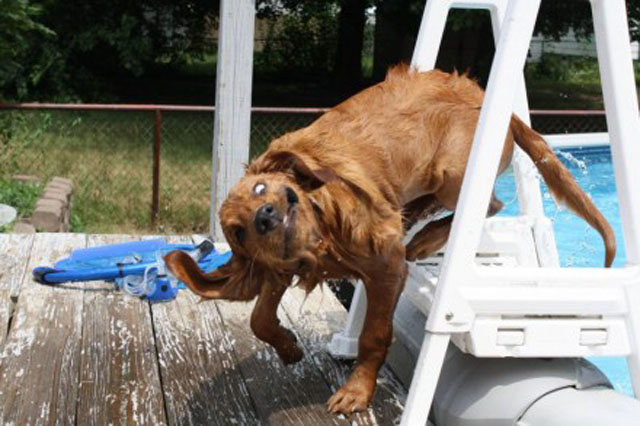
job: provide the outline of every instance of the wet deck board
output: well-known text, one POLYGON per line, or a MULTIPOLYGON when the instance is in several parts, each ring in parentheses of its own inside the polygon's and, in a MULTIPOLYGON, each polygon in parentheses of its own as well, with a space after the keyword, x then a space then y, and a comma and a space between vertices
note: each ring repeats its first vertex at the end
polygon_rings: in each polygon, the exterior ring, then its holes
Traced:
POLYGON ((31 281, 31 269, 36 266, 50 265, 75 248, 128 240, 127 236, 86 236, 82 234, 45 234, 25 235, 0 234, 0 424, 157 424, 182 425, 219 424, 252 425, 257 424, 292 425, 392 424, 399 416, 405 392, 388 372, 382 374, 373 406, 368 412, 348 420, 326 414, 325 401, 349 375, 350 363, 333 359, 324 349, 331 333, 339 329, 347 313, 328 290, 313 292, 300 311, 303 292, 292 290, 288 292, 279 314, 284 325, 296 333, 305 350, 305 358, 294 366, 283 366, 272 348, 255 339, 248 326, 252 303, 202 302, 188 291, 181 291, 177 299, 168 303, 152 304, 114 291, 111 283, 73 283, 64 288, 42 286, 31 281))
MULTIPOLYGON (((306 354, 300 362, 287 366, 282 363, 274 349, 255 338, 248 327, 254 302, 246 303, 237 303, 218 301, 218 305, 226 328, 235 336, 234 349, 239 359, 241 369, 252 397, 255 402, 259 417, 274 425, 288 424, 323 425, 349 425, 347 421, 328 414, 325 405, 327 399, 331 396, 331 392, 312 359, 306 354)), ((280 312, 279 317, 284 327, 293 329, 284 313, 280 312)))
MULTIPOLYGON (((258 424, 259 420, 242 375, 237 365, 237 361, 232 344, 233 338, 225 327, 214 302, 200 303, 200 298, 187 291, 181 291, 172 303, 152 304, 152 310, 156 335, 167 417, 171 425, 195 425, 258 424)), ((191 242, 189 237, 171 237, 170 242, 191 242)))
MULTIPOLYGON (((4 344, 0 361, 0 424, 73 424, 75 420, 76 405, 79 383, 80 344, 82 335, 82 292, 39 285, 33 282, 28 272, 24 277, 8 335, 4 344)), ((85 246, 87 238, 83 235, 68 234, 60 236, 49 234, 37 234, 27 266, 28 271, 36 266, 50 263, 66 254, 70 249, 85 246)))
MULTIPOLYGON (((306 296, 303 290, 297 288, 291 289, 285 294, 281 305, 293 325, 296 332, 305 348, 307 356, 311 357, 325 378, 332 391, 336 391, 347 379, 351 371, 352 363, 338 360, 334 358, 326 351, 326 347, 333 334, 340 331, 347 318, 347 313, 344 308, 327 287, 318 286, 306 296)), ((399 420, 402 413, 404 390, 387 366, 383 366, 379 374, 376 391, 373 402, 367 413, 358 414, 351 419, 356 425, 379 425, 395 424, 399 420)))
MULTIPOLYGON (((87 290, 83 292, 82 340, 81 345, 80 384, 77 412, 77 424, 84 425, 124 424, 147 425, 166 425, 153 330, 149 302, 133 297, 124 297, 120 294, 112 291, 113 285, 106 283, 92 283, 84 286, 87 290)), ((101 236, 89 235, 88 247, 132 240, 127 236, 101 236)))

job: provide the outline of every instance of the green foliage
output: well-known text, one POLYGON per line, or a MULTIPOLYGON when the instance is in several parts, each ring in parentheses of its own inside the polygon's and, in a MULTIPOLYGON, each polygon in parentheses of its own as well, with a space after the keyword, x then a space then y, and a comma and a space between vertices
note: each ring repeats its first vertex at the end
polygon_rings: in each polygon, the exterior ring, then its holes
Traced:
POLYGON ((295 4, 285 13, 275 7, 267 12, 264 8, 260 13, 272 17, 268 37, 263 51, 258 53, 255 58, 256 72, 263 74, 277 73, 281 76, 285 75, 290 79, 297 79, 316 78, 323 75, 327 75, 331 70, 335 56, 337 37, 337 12, 336 5, 332 2, 314 0, 295 4))
MULTIPOLYGON (((557 40, 562 36, 567 34, 571 28, 578 38, 585 38, 593 34, 593 20, 590 2, 584 1, 557 1, 547 0, 541 2, 539 17, 536 24, 535 32, 553 38, 557 40)), ((636 0, 627 0, 627 11, 629 22, 631 40, 640 40, 640 1, 636 0)))
MULTIPOLYGON (((459 31, 470 28, 479 29, 483 26, 484 20, 489 18, 487 13, 483 11, 479 13, 479 10, 469 9, 451 9, 447 18, 447 23, 453 31, 459 31)), ((487 36, 491 36, 489 33, 487 36)))
POLYGON ((35 20, 41 11, 41 7, 26 0, 0 0, 0 101, 4 98, 19 98, 26 94, 28 87, 38 83, 43 73, 51 65, 51 58, 40 50, 39 45, 42 41, 53 37, 54 33, 49 29, 35 20))
POLYGON ((17 182, 4 178, 0 178, 0 203, 9 205, 15 208, 18 213, 18 218, 29 216, 32 214, 36 202, 42 191, 42 187, 40 185, 32 183, 23 183, 17 182))
POLYGON ((373 73, 374 40, 374 32, 375 26, 369 21, 372 19, 367 19, 367 23, 365 25, 362 56, 363 76, 367 78, 371 77, 373 73))
POLYGON ((0 116, 0 162, 3 166, 0 170, 0 177, 8 178, 6 174, 10 169, 15 169, 16 165, 15 161, 24 151, 33 150, 42 151, 43 149, 38 143, 43 134, 53 125, 51 115, 44 112, 38 120, 32 120, 33 116, 21 114, 20 112, 5 111, 0 116))
POLYGON ((133 2, 126 0, 98 0, 89 2, 78 0, 45 0, 37 7, 29 4, 27 0, 0 0, 0 49, 16 53, 11 61, 0 61, 0 70, 8 68, 0 78, 0 88, 7 99, 71 99, 96 100, 106 93, 113 93, 118 80, 124 76, 140 76, 158 64, 169 65, 183 62, 187 56, 196 57, 204 54, 208 32, 213 26, 214 2, 199 0, 175 2, 167 0, 146 0, 133 2), (20 12, 18 22, 9 27, 16 12, 20 12), (16 10, 9 10, 5 4, 16 10))
POLYGON ((629 18, 630 31, 632 40, 640 41, 640 1, 636 0, 627 0, 627 10, 629 18))
POLYGON ((81 233, 86 232, 87 225, 81 215, 77 214, 72 211, 69 218, 69 227, 70 232, 81 233))
POLYGON ((542 57, 539 63, 528 64, 525 70, 526 77, 530 80, 555 81, 556 82, 581 84, 599 84, 600 82, 598 63, 596 58, 564 56, 555 54, 545 53, 542 57))

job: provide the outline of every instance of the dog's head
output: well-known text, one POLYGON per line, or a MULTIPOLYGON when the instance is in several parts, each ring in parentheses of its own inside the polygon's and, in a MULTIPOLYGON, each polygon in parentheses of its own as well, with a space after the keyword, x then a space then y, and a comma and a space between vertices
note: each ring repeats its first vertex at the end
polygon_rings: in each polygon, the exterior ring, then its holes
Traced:
POLYGON ((275 172, 246 176, 235 186, 223 204, 220 213, 220 223, 226 238, 235 255, 276 270, 293 272, 300 267, 300 263, 308 260, 321 240, 313 201, 308 197, 305 189, 291 176, 281 172, 275 172))
POLYGON ((165 257, 168 268, 195 292, 206 298, 250 299, 256 296, 264 279, 280 281, 288 279, 306 266, 313 268, 323 242, 319 208, 310 194, 337 177, 330 170, 320 167, 311 159, 286 151, 268 153, 249 166, 247 175, 231 190, 219 213, 221 227, 234 255, 227 264, 210 274, 202 274, 196 264, 186 255, 174 251, 165 257))

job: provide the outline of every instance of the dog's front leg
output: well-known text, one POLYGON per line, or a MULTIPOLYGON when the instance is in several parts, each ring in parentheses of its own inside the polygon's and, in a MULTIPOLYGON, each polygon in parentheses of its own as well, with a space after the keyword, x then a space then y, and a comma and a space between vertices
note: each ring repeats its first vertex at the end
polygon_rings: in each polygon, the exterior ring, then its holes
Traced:
POLYGON ((407 267, 404 261, 405 251, 400 243, 395 252, 385 264, 384 270, 376 271, 375 280, 365 280, 365 286, 367 297, 367 310, 364 325, 359 341, 359 348, 357 362, 348 380, 329 400, 327 405, 330 412, 348 415, 354 412, 365 410, 370 402, 375 390, 377 374, 385 359, 389 345, 391 344, 393 332, 392 328, 393 314, 400 294, 404 286, 407 274, 407 267))
POLYGON ((251 328, 255 335, 261 340, 273 346, 276 350, 283 363, 288 364, 294 363, 298 361, 302 358, 303 354, 302 350, 297 346, 297 340, 294 334, 289 330, 281 326, 277 314, 277 309, 284 293, 287 288, 286 285, 272 285, 266 282, 262 287, 252 313, 250 322, 251 328))

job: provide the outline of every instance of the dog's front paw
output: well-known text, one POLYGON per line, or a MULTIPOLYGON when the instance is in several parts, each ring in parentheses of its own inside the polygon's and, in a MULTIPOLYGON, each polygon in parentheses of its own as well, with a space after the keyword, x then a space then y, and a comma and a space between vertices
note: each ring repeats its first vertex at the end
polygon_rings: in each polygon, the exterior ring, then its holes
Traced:
POLYGON ((292 364, 297 362, 301 360, 303 356, 303 351, 295 344, 294 344, 278 350, 277 351, 280 358, 285 365, 292 364))
POLYGON ((328 400, 327 405, 328 411, 334 414, 343 414, 348 416, 354 413, 366 410, 372 397, 373 392, 361 386, 350 386, 348 382, 341 388, 328 400))

